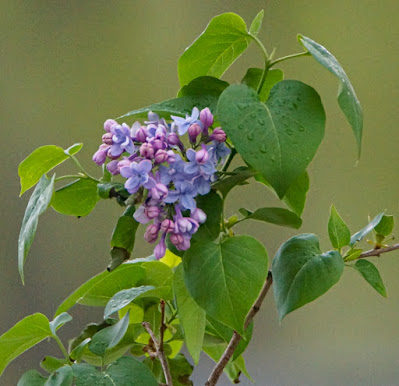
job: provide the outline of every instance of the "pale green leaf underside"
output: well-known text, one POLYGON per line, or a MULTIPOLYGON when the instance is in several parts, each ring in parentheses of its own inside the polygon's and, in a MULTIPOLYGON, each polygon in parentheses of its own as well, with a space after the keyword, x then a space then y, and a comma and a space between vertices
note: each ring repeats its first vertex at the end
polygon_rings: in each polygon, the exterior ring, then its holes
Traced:
POLYGON ((360 157, 361 148, 363 125, 363 115, 362 108, 351 83, 347 75, 342 67, 335 57, 324 47, 311 39, 302 35, 298 35, 298 40, 309 52, 317 61, 332 73, 337 76, 340 82, 338 93, 338 102, 341 109, 344 113, 351 126, 357 142, 358 150, 358 154, 360 157))

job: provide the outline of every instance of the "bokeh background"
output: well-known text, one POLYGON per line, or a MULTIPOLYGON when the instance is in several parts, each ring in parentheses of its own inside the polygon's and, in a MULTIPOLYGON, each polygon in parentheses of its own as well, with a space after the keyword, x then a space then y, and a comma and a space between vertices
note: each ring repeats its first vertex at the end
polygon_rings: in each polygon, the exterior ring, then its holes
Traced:
MULTIPOLYGON (((26 285, 22 286, 17 271, 17 238, 29 192, 19 199, 18 163, 36 148, 46 144, 55 144, 65 148, 78 141, 85 144, 78 158, 94 174, 99 175, 100 170, 90 162, 103 134, 102 123, 106 118, 118 116, 132 109, 173 97, 178 89, 177 58, 215 15, 228 11, 239 13, 249 23, 260 9, 265 8, 264 26, 259 36, 270 50, 276 46, 277 57, 301 51, 295 35, 301 33, 318 41, 336 55, 351 79, 365 112, 364 140, 362 158, 357 165, 354 137, 336 102, 337 79, 310 58, 302 58, 281 65, 287 79, 295 78, 308 83, 320 92, 327 114, 326 136, 309 170, 311 186, 300 232, 313 232, 320 235, 322 249, 328 249, 327 225, 329 208, 333 202, 354 232, 365 224, 368 216, 383 210, 398 215, 399 138, 398 125, 399 4, 396 0, 276 1, 244 0, 216 1, 154 1, 2 0, 0 16, 0 95, 2 180, 0 194, 1 211, 0 334, 24 317, 35 312, 42 312, 50 318, 62 300, 85 281, 105 268, 108 261, 109 237, 121 209, 112 201, 102 201, 88 218, 64 217, 50 210, 41 217, 36 238, 26 264, 26 285)), ((384 278, 389 298, 383 299, 353 270, 347 269, 338 285, 319 300, 290 315, 279 325, 272 295, 268 297, 256 319, 255 334, 245 356, 249 371, 257 385, 274 386, 299 385, 399 385, 399 251, 374 260, 384 278)), ((242 205, 251 209, 279 204, 273 195, 260 185, 253 183, 239 189, 228 199, 228 214, 232 214, 242 205)), ((58 354, 52 342, 43 342, 14 361, 5 371, 0 381, 3 386, 15 385, 23 371, 37 366, 44 354, 58 354)), ((240 227, 239 232, 250 232, 262 241, 272 257, 282 242, 297 232, 260 223, 253 223, 240 227)), ((64 341, 72 337, 88 322, 100 320, 102 311, 76 306, 72 311, 74 321, 60 330, 64 341)), ((238 82, 248 67, 262 64, 261 54, 254 45, 224 76, 227 81, 238 82)), ((193 377, 195 385, 202 385, 213 363, 204 355, 193 377)), ((140 242, 134 251, 137 256, 147 255, 150 249, 140 242)), ((60 171, 73 171, 73 165, 64 165, 60 171)), ((219 385, 228 385, 227 377, 219 385)), ((250 385, 244 378, 241 384, 250 385)))

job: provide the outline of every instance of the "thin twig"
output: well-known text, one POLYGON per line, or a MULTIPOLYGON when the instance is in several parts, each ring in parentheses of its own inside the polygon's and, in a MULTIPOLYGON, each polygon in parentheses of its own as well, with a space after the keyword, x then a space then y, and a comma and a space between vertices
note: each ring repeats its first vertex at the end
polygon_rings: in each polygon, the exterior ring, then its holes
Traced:
POLYGON ((375 256, 379 256, 384 253, 390 252, 399 249, 399 243, 385 248, 375 248, 371 250, 361 253, 361 254, 358 258, 358 259, 370 257, 375 256))
MULTIPOLYGON (((242 338, 235 330, 233 335, 225 351, 212 371, 205 385, 206 386, 214 386, 218 381, 224 369, 233 355, 234 352, 242 338)), ((246 329, 252 321, 254 317, 259 310, 261 305, 265 298, 272 284, 273 280, 271 271, 269 271, 267 278, 257 299, 247 315, 245 321, 244 325, 244 329, 246 329)))
POLYGON ((163 349, 163 345, 164 333, 166 329, 166 326, 164 322, 165 312, 165 301, 161 299, 161 319, 160 334, 160 338, 159 343, 154 333, 151 328, 150 323, 146 322, 142 322, 142 326, 146 329, 150 336, 154 344, 156 351, 157 356, 160 360, 165 378, 166 386, 173 386, 173 382, 169 366, 163 349))

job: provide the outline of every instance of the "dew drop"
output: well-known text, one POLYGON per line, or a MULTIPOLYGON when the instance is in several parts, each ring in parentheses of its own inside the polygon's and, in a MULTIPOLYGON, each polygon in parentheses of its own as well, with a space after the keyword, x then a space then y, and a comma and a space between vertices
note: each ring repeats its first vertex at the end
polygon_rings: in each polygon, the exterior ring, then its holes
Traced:
POLYGON ((299 129, 299 131, 303 132, 305 129, 303 126, 300 126, 299 129))
POLYGON ((239 124, 238 127, 239 129, 243 129, 244 128, 243 124, 239 124))
POLYGON ((267 153, 268 149, 266 144, 262 144, 260 148, 260 151, 263 153, 267 153))
POLYGON ((265 123, 266 122, 262 119, 259 119, 258 122, 260 125, 264 125, 265 123))
POLYGON ((251 117, 254 118, 256 117, 256 114, 255 113, 251 113, 251 117))
POLYGON ((247 139, 249 140, 253 140, 254 138, 254 134, 251 132, 247 134, 247 139))
POLYGON ((287 129, 289 130, 286 130, 286 134, 290 136, 293 135, 293 131, 291 129, 287 129))

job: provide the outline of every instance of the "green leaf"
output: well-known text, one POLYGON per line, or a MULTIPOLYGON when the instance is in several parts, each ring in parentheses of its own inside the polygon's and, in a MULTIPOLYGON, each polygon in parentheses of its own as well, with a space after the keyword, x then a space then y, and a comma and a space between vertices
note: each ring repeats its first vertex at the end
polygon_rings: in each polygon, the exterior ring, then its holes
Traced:
POLYGON ((45 384, 45 386, 72 386, 74 377, 74 374, 71 366, 67 365, 59 368, 52 373, 45 384))
POLYGON ((99 385, 112 386, 112 384, 106 376, 105 374, 101 373, 93 366, 89 364, 85 363, 79 364, 73 364, 72 367, 73 372, 76 378, 75 380, 76 386, 88 386, 99 385))
POLYGON ((111 380, 112 378, 113 385, 124 386, 158 386, 157 382, 150 370, 142 363, 138 360, 134 358, 130 357, 122 357, 108 367, 105 373, 111 380))
POLYGON ((352 235, 350 240, 350 244, 349 244, 351 247, 358 242, 362 240, 364 236, 365 236, 375 228, 380 222, 384 215, 383 211, 376 216, 363 228, 359 231, 352 235))
POLYGON ((388 297, 387 296, 386 290, 379 272, 375 265, 369 261, 364 259, 361 259, 356 262, 353 267, 357 270, 370 285, 379 293, 384 297, 388 297))
POLYGON ((264 10, 261 10, 256 16, 251 24, 251 25, 249 29, 249 33, 254 36, 257 36, 261 28, 264 15, 264 10))
POLYGON ((129 325, 129 312, 127 312, 125 316, 119 321, 115 324, 111 326, 101 330, 94 335, 91 340, 88 347, 91 352, 99 356, 104 356, 107 349, 114 347, 119 343, 124 336, 126 332, 129 325))
POLYGON ((79 179, 55 191, 54 198, 51 204, 56 211, 62 214, 80 217, 87 216, 94 208, 98 201, 97 188, 97 184, 95 181, 88 179, 79 179))
POLYGON ((388 236, 392 233, 394 226, 394 216, 390 215, 384 215, 380 221, 377 226, 375 226, 374 230, 377 234, 385 237, 388 236))
POLYGON ((132 217, 135 211, 135 207, 131 204, 125 211, 121 217, 119 218, 112 235, 111 242, 111 247, 116 247, 123 248, 131 254, 134 246, 135 236, 137 229, 140 224, 132 217))
POLYGON ((338 103, 351 126, 357 142, 358 148, 358 155, 360 157, 363 125, 363 114, 361 106, 353 87, 346 73, 337 60, 326 48, 307 37, 298 34, 298 40, 305 48, 319 63, 336 76, 337 76, 340 82, 338 92, 338 103))
MULTIPOLYGON (((282 70, 278 69, 272 69, 267 72, 265 80, 262 88, 259 93, 259 98, 263 103, 269 98, 270 92, 274 85, 284 79, 284 74, 282 70)), ((247 72, 241 82, 241 83, 253 88, 256 92, 258 89, 263 75, 264 69, 258 68, 248 68, 247 72)))
POLYGON ((223 198, 226 198, 228 193, 237 185, 238 185, 250 178, 254 176, 254 172, 249 169, 250 168, 245 167, 241 167, 234 175, 230 176, 218 181, 213 184, 213 188, 219 190, 222 194, 223 198))
POLYGON ((255 239, 249 236, 235 236, 228 239, 219 245, 211 242, 197 242, 185 254, 183 260, 185 284, 192 297, 211 317, 243 334, 244 320, 257 297, 267 276, 268 268, 268 256, 264 247, 255 239), (245 250, 245 258, 242 257, 245 250))
POLYGON ((55 319, 48 325, 50 325, 50 329, 53 335, 56 335, 56 331, 66 323, 72 320, 72 318, 68 313, 64 312, 59 315, 55 317, 55 319))
POLYGON ((215 240, 219 236, 222 217, 223 202, 220 196, 214 191, 210 191, 208 194, 203 196, 200 195, 196 197, 197 207, 203 210, 207 216, 207 218, 204 224, 201 224, 197 232, 193 235, 193 240, 215 240))
MULTIPOLYGON (((220 338, 227 344, 229 343, 233 335, 233 330, 226 326, 218 322, 214 319, 208 316, 207 319, 207 325, 206 329, 207 333, 210 333, 215 336, 220 338)), ((253 322, 247 328, 242 338, 234 352, 233 357, 233 361, 239 357, 245 350, 249 343, 252 337, 253 327, 253 322)))
POLYGON ((298 177, 294 183, 290 186, 282 200, 283 202, 299 216, 301 216, 303 212, 306 200, 306 195, 309 189, 309 179, 308 174, 306 171, 298 177))
POLYGON ((356 259, 362 254, 363 250, 361 249, 349 249, 351 250, 347 251, 344 257, 344 261, 347 262, 352 261, 356 259))
POLYGON ((86 338, 72 350, 71 351, 69 355, 69 356, 73 361, 80 362, 86 348, 91 340, 91 338, 86 338))
POLYGON ((173 284, 174 292, 178 309, 179 319, 184 331, 185 342, 188 350, 196 365, 198 364, 200 356, 205 329, 206 315, 205 311, 200 307, 198 305, 190 295, 184 283, 183 270, 183 266, 179 265, 176 270, 174 277, 173 284))
POLYGON ((248 33, 246 25, 243 19, 239 16, 233 13, 225 13, 213 18, 208 25, 205 30, 185 51, 180 58, 178 64, 178 73, 181 86, 188 84, 192 80, 201 76, 213 76, 219 78, 230 66, 248 47, 252 39, 248 33), (201 51, 201 55, 197 54, 201 51))
POLYGON ((76 144, 65 151, 60 147, 52 145, 42 146, 37 149, 21 162, 18 169, 18 173, 20 177, 21 187, 20 196, 26 191, 36 184, 41 179, 42 175, 46 173, 70 157, 66 152, 68 150, 70 155, 76 154, 81 148, 83 144, 76 144))
MULTIPOLYGON (((297 229, 302 225, 302 219, 294 213, 286 209, 282 208, 261 208, 252 213, 248 211, 246 218, 249 219, 267 222, 277 225, 289 227, 297 229)), ((242 208, 240 209, 246 209, 242 208)))
POLYGON ((83 143, 76 143, 72 145, 64 151, 66 155, 72 156, 79 152, 82 148, 83 147, 83 143))
POLYGON ((297 309, 321 296, 337 283, 341 276, 344 268, 344 263, 340 254, 336 251, 331 251, 324 253, 320 251, 318 238, 312 234, 302 234, 291 238, 282 245, 277 252, 273 260, 272 268, 274 285, 274 294, 280 320, 284 318, 287 314, 297 309))
POLYGON ((324 136, 325 116, 324 110, 319 96, 313 88, 298 81, 292 80, 286 80, 278 83, 273 87, 266 105, 260 101, 256 92, 252 89, 245 85, 233 85, 228 87, 220 97, 217 111, 220 123, 239 153, 249 165, 262 175, 272 186, 280 198, 286 194, 290 186, 305 172, 306 168, 314 156, 324 136))
POLYGON ((138 360, 131 357, 122 357, 108 366, 104 373, 101 373, 93 366, 85 364, 74 364, 72 367, 76 378, 76 386, 91 386, 95 385, 114 386, 159 386, 149 368, 138 360))
POLYGON ((129 304, 134 300, 140 298, 148 297, 163 298, 163 296, 169 292, 169 287, 159 287, 157 288, 153 286, 141 286, 128 289, 125 289, 116 293, 109 301, 106 306, 104 313, 104 318, 108 317, 114 313, 120 310, 129 304))
POLYGON ((75 291, 67 298, 63 302, 57 309, 55 316, 57 316, 73 307, 81 298, 83 302, 86 295, 90 297, 96 297, 96 294, 108 293, 108 297, 102 301, 96 302, 94 303, 104 307, 111 297, 122 288, 131 288, 146 274, 140 264, 123 264, 112 272, 105 271, 94 277, 85 283, 75 291))
POLYGON ((178 98, 186 96, 194 96, 211 95, 219 97, 222 92, 229 86, 229 83, 221 80, 217 78, 209 76, 201 76, 194 79, 188 84, 182 87, 179 91, 177 96, 178 98))
POLYGON ((333 204, 330 209, 330 215, 328 223, 328 231, 331 243, 333 247, 339 250, 344 246, 349 245, 350 241, 350 232, 346 224, 340 216, 337 211, 333 204))
POLYGON ((65 365, 67 365, 67 362, 65 358, 58 358, 51 356, 47 356, 43 358, 43 359, 40 363, 40 367, 47 372, 51 374, 52 373, 59 368, 65 365))
POLYGON ((37 370, 31 369, 24 373, 20 379, 19 380, 17 386, 44 386, 46 381, 47 381, 47 378, 42 376, 37 370))
POLYGON ((15 358, 44 339, 52 335, 49 325, 48 319, 43 314, 37 313, 26 317, 19 322, 1 336, 0 337, 0 375, 8 364, 15 358))
POLYGON ((18 268, 23 284, 24 282, 24 275, 23 268, 30 248, 33 242, 38 224, 38 217, 48 208, 53 195, 55 174, 50 181, 43 175, 32 194, 27 205, 22 223, 18 240, 18 268))
MULTIPOLYGON (((159 261, 151 261, 147 262, 142 262, 141 265, 145 272, 144 277, 140 279, 137 285, 149 286, 153 286, 158 288, 163 287, 169 287, 169 293, 166 293, 165 288, 162 289, 163 295, 163 300, 173 300, 173 295, 172 284, 174 272, 170 267, 163 263, 159 261)), ((133 264, 134 260, 126 264, 133 264)))

